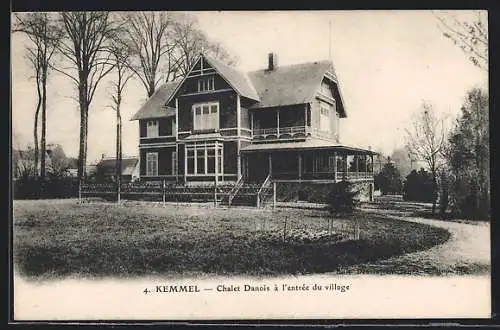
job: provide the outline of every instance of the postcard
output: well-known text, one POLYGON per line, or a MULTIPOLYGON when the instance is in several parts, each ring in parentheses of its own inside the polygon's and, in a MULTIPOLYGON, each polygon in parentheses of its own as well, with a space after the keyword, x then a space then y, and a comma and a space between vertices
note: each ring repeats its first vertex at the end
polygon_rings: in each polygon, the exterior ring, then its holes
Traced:
POLYGON ((13 200, 12 235, 13 303, 14 321, 142 320, 419 319, 491 318, 491 299, 488 48, 487 10, 350 11, 254 11, 12 12, 12 142, 11 149, 13 200))

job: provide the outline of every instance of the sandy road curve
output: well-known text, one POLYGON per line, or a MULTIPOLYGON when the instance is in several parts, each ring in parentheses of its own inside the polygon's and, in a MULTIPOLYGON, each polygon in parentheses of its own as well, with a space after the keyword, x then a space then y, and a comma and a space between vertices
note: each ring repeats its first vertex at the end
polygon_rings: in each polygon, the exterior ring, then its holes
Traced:
MULTIPOLYGON (((446 242, 424 251, 416 252, 394 257, 376 262, 353 266, 348 269, 348 272, 358 272, 368 273, 391 274, 434 275, 468 274, 489 275, 491 267, 490 232, 490 224, 487 222, 480 222, 475 224, 427 219, 422 218, 391 216, 384 214, 384 216, 389 217, 403 221, 408 221, 426 224, 446 229, 451 233, 450 239, 446 242)), ((370 209, 369 212, 376 212, 378 211, 370 209)))

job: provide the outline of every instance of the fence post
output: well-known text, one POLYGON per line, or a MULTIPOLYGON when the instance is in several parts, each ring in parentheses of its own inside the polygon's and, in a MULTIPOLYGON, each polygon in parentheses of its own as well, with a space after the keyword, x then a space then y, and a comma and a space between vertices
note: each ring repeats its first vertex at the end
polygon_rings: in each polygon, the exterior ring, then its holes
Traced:
POLYGON ((117 202, 118 206, 120 204, 121 194, 121 182, 119 179, 117 182, 117 202))
POLYGON ((165 179, 164 179, 162 184, 162 188, 163 202, 163 207, 165 207, 166 197, 166 186, 165 179))
POLYGON ((276 205, 276 183, 277 182, 273 181, 273 210, 275 209, 276 205))

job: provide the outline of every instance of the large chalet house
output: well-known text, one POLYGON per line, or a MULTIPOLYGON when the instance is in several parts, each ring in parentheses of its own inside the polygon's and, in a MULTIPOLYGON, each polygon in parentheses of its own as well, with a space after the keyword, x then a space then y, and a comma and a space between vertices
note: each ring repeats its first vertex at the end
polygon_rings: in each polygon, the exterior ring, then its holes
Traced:
POLYGON ((337 78, 331 61, 323 61, 283 66, 278 66, 276 54, 270 53, 264 69, 245 73, 239 71, 203 53, 186 76, 181 80, 166 83, 158 89, 131 119, 139 121, 140 137, 139 151, 141 180, 164 180, 186 185, 194 183, 208 182, 216 184, 236 182, 263 183, 266 179, 279 183, 291 182, 302 183, 333 183, 344 179, 368 184, 371 194, 373 187, 373 151, 344 145, 340 138, 341 128, 347 115, 337 78))

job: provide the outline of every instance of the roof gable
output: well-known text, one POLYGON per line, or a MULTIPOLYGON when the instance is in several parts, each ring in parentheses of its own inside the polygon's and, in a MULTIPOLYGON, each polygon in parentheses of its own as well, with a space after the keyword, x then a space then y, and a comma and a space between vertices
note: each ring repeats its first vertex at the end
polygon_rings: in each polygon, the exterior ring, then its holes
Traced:
POLYGON ((259 101, 260 98, 248 76, 232 67, 225 64, 217 59, 204 55, 205 60, 227 81, 230 86, 242 96, 243 96, 256 101, 259 101))

